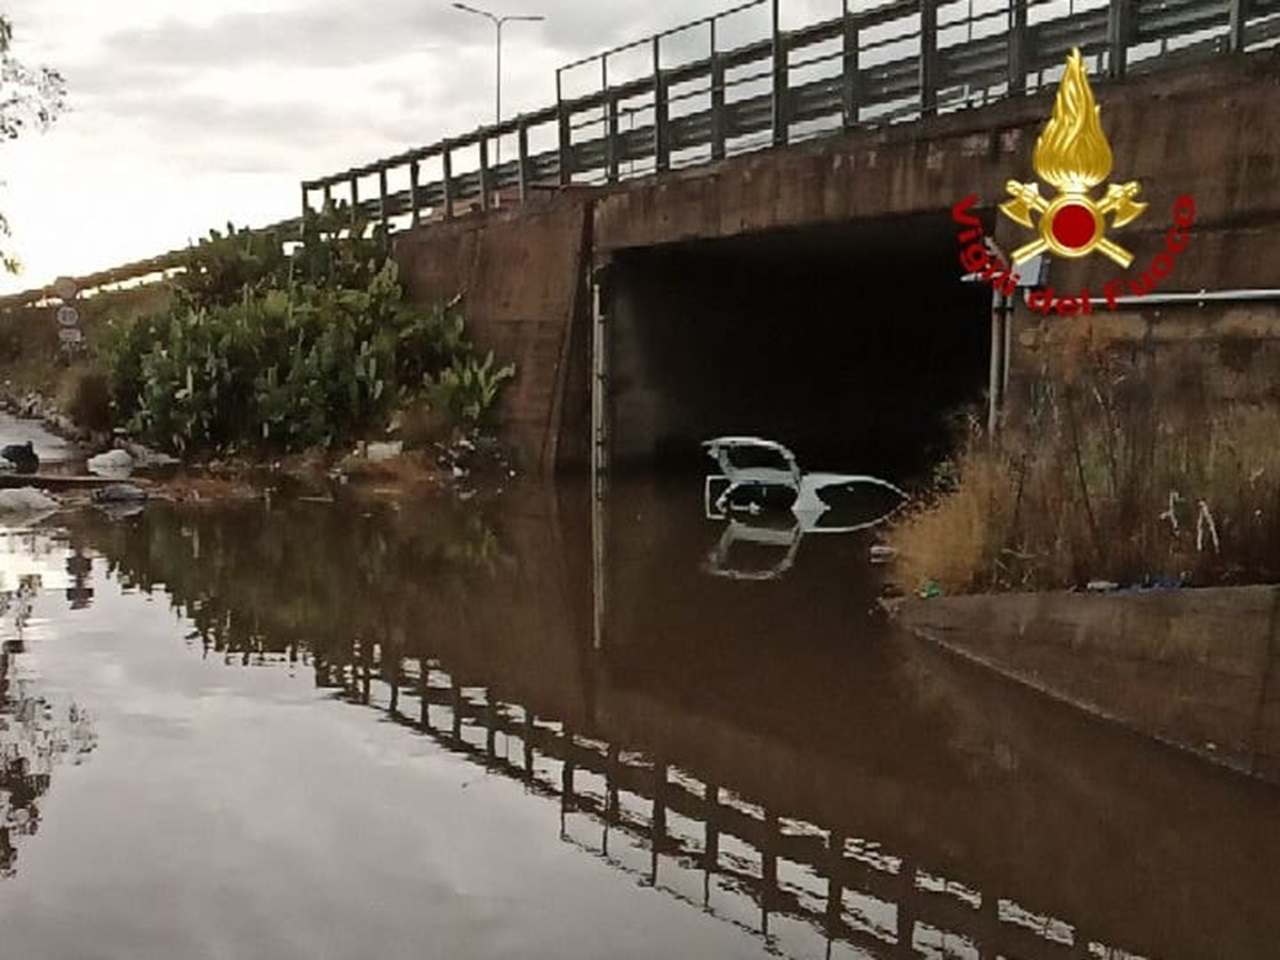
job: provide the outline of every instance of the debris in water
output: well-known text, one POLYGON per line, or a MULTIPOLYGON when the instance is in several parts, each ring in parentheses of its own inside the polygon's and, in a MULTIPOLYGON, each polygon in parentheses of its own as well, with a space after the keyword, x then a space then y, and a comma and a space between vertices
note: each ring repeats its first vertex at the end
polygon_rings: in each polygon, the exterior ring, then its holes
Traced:
POLYGON ((32 487, 0 490, 0 511, 12 513, 36 513, 58 509, 59 503, 42 492, 32 487))
POLYGON ((91 499, 96 503, 139 503, 147 500, 149 495, 146 491, 132 484, 114 484, 94 490, 91 494, 91 499))

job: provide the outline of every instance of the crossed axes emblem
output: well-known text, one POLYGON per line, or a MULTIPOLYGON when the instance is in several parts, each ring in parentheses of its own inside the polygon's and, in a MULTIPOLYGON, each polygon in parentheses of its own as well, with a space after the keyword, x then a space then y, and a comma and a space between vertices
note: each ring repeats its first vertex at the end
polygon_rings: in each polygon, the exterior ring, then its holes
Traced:
POLYGON ((1104 235, 1106 215, 1113 214, 1112 225, 1120 228, 1137 218, 1148 205, 1135 200, 1141 186, 1135 180, 1122 185, 1112 184, 1101 202, 1096 202, 1084 191, 1066 190, 1050 201, 1041 195, 1038 184, 1009 180, 1006 187, 1012 199, 1000 205, 1000 210, 1020 225, 1039 230, 1040 237, 1013 251, 1012 258, 1015 263, 1020 263, 1047 250, 1069 257, 1084 256, 1096 249, 1125 269, 1132 263, 1133 254, 1104 235), (1081 207, 1093 216, 1094 226, 1091 240, 1081 247, 1065 246, 1053 233, 1054 219, 1067 206, 1081 207), (1040 214, 1039 225, 1034 221, 1032 213, 1040 214))

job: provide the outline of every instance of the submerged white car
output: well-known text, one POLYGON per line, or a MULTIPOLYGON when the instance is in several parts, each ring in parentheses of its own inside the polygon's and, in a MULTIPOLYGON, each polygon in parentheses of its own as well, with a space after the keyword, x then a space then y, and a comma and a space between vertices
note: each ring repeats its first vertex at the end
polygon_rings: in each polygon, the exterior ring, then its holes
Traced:
POLYGON ((725 436, 703 443, 721 471, 707 477, 704 484, 704 509, 708 519, 729 520, 722 537, 702 567, 713 575, 740 580, 772 580, 784 574, 793 564, 803 536, 818 533, 849 533, 874 527, 895 514, 908 501, 908 495, 892 483, 874 476, 801 471, 791 451, 779 443, 753 437, 725 436), (734 559, 742 548, 778 552, 773 563, 743 565, 734 559))
POLYGON ((775 509, 790 509, 803 532, 853 532, 881 522, 907 502, 908 495, 891 482, 869 475, 801 471, 792 452, 780 443, 754 437, 728 436, 706 441, 702 444, 721 471, 708 476, 704 483, 704 505, 708 519, 725 519, 734 513, 758 514, 775 509), (846 511, 852 501, 853 513, 833 524, 828 514, 846 511))

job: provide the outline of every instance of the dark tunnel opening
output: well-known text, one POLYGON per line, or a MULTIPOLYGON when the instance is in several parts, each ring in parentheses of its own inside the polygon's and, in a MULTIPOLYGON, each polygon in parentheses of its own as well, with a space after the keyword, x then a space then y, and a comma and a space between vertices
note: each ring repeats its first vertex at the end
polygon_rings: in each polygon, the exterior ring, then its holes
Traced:
POLYGON ((962 282, 955 226, 947 211, 928 216, 765 233, 619 252, 611 279, 609 353, 614 462, 619 469, 702 470, 709 463, 699 443, 721 434, 758 436, 788 445, 803 468, 913 476, 947 454, 952 437, 951 415, 985 397, 989 369, 991 290, 987 284, 962 282))

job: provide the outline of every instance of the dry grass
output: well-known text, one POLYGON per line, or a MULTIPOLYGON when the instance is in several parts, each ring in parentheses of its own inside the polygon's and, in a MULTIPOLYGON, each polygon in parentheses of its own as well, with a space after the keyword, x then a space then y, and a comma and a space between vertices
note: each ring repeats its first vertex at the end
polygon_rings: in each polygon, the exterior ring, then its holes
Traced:
POLYGON ((931 579, 949 593, 989 590, 1065 588, 1099 580, 1128 584, 1178 581, 1194 583, 1267 582, 1280 579, 1280 404, 1214 408, 1176 372, 1160 383, 1091 353, 1085 346, 1071 375, 1045 391, 1024 423, 1006 433, 997 448, 977 434, 969 436, 953 465, 953 480, 921 508, 905 516, 890 535, 899 556, 895 577, 903 591, 917 591, 931 579))
POLYGON ((962 482, 955 490, 945 493, 936 501, 907 513, 893 531, 892 544, 898 551, 896 573, 901 582, 915 587, 932 580, 949 593, 965 592, 974 584, 975 574, 985 569, 1000 547, 996 539, 1008 520, 1000 514, 1006 511, 1011 477, 1007 463, 975 447, 960 454, 957 465, 962 482))
POLYGON ((110 430, 113 424, 110 382, 106 373, 80 361, 63 372, 56 397, 59 406, 76 424, 90 431, 103 432, 110 430))
POLYGON ((256 498, 259 494, 251 485, 244 481, 222 477, 203 475, 182 475, 156 483, 151 489, 153 494, 163 498, 186 503, 215 503, 230 500, 247 500, 256 498))

